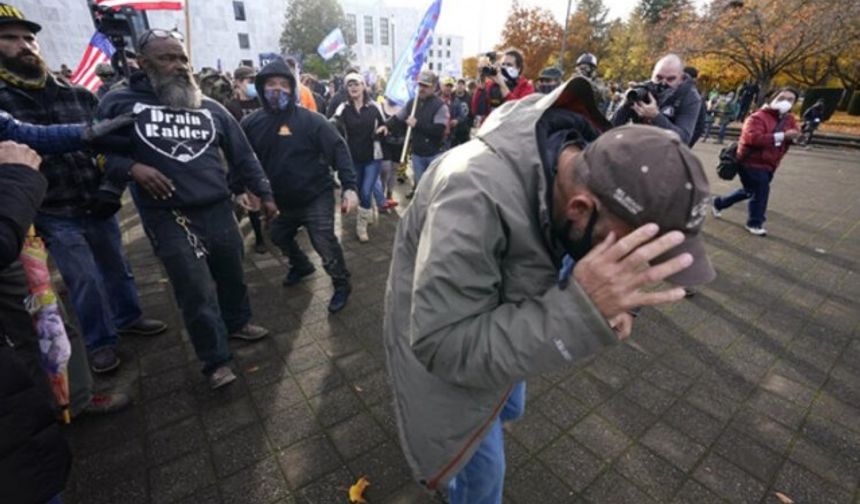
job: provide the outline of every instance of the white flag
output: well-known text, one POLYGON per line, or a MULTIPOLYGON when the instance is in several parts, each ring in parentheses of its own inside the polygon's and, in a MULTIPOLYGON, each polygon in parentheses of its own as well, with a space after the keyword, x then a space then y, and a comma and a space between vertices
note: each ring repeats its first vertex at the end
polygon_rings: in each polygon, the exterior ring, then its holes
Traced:
POLYGON ((345 41, 344 36, 340 28, 336 28, 328 34, 318 47, 318 52, 324 60, 328 60, 342 50, 346 49, 347 45, 345 41))

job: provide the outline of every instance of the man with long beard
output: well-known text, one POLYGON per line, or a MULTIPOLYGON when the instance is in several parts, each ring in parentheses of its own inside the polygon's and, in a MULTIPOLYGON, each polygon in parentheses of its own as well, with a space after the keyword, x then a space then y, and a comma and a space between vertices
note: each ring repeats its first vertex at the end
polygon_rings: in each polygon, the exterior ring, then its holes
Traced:
MULTIPOLYGON (((36 229, 46 242, 48 249, 66 284, 90 354, 90 366, 94 372, 106 372, 118 368, 120 361, 115 351, 119 334, 153 335, 166 331, 166 325, 162 322, 143 318, 134 279, 123 254, 120 230, 115 215, 105 216, 98 211, 99 189, 103 177, 90 156, 83 151, 45 157, 39 169, 48 181, 47 193, 35 220, 36 229)), ((67 86, 50 75, 40 54, 36 34, 42 27, 25 19, 17 8, 0 3, 0 108, 21 121, 35 124, 84 123, 91 121, 97 104, 96 98, 84 88, 67 86)))
POLYGON ((128 88, 110 91, 99 105, 97 118, 110 118, 131 111, 136 113, 131 156, 107 156, 107 177, 115 183, 128 183, 146 232, 157 255, 165 267, 192 343, 212 389, 229 384, 236 378, 228 364, 231 358, 227 336, 252 342, 266 337, 268 330, 250 323, 251 309, 243 276, 243 243, 232 211, 231 194, 246 189, 262 199, 262 208, 268 220, 277 214, 269 183, 237 122, 223 106, 203 96, 193 78, 181 35, 176 32, 155 29, 144 32, 139 41, 139 63, 142 70, 131 76, 128 88), (227 160, 228 170, 223 169, 221 152, 227 160))

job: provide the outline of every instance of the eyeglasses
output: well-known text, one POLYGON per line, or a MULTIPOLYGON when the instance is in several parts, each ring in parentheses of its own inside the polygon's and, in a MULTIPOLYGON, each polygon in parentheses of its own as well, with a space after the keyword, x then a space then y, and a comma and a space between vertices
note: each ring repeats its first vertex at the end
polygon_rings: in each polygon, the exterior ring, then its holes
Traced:
POLYGON ((154 40, 159 39, 172 38, 177 40, 182 43, 184 43, 184 38, 182 34, 176 31, 171 31, 159 29, 151 29, 141 35, 138 45, 138 50, 142 50, 147 44, 154 40))

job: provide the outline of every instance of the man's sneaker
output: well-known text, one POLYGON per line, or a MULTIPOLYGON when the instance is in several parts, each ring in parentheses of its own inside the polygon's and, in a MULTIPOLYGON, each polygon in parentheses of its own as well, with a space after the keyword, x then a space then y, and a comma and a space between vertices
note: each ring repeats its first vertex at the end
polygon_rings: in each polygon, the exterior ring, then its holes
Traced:
POLYGON ((166 332, 168 325, 159 320, 142 318, 131 325, 118 330, 119 334, 125 336, 152 336, 166 332))
POLYGON ((295 285, 301 282, 303 278, 312 274, 317 270, 311 265, 307 268, 300 268, 292 267, 286 276, 282 284, 286 287, 295 285))
POLYGON ((720 218, 722 214, 721 210, 717 209, 717 208, 714 202, 712 202, 710 207, 712 216, 715 218, 720 218))
POLYGON ((260 254, 266 254, 268 251, 268 249, 265 243, 266 242, 256 242, 254 248, 255 253, 260 254))
POLYGON ((91 370, 95 373, 106 373, 114 370, 118 368, 121 362, 117 355, 115 348, 110 346, 97 349, 91 352, 89 357, 91 370))
POLYGON ((83 413, 98 415, 114 413, 123 410, 131 404, 131 399, 127 394, 121 393, 107 393, 103 394, 93 394, 89 405, 84 408, 83 413))
POLYGON ((348 287, 341 287, 336 289, 331 299, 329 304, 328 309, 330 313, 336 313, 343 309, 346 305, 351 291, 351 287, 347 286, 348 287))
POLYGON ((269 334, 269 330, 260 326, 248 323, 239 330, 229 335, 232 338, 247 341, 254 341, 259 340, 265 337, 269 334))
POLYGON ((208 378, 210 388, 213 390, 220 388, 229 384, 236 380, 236 376, 229 366, 223 365, 215 370, 208 378))
POLYGON ((752 234, 758 236, 765 236, 767 235, 767 231, 762 227, 756 227, 746 226, 746 229, 752 234))

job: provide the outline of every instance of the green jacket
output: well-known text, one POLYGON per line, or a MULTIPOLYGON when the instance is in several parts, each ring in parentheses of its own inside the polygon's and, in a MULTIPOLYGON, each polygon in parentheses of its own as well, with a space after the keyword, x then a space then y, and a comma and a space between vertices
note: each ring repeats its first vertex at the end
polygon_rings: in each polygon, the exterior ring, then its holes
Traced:
POLYGON ((578 77, 545 96, 535 94, 503 105, 487 118, 475 139, 444 154, 424 175, 412 203, 404 214, 396 233, 385 301, 384 341, 402 447, 417 480, 431 489, 442 488, 470 458, 498 414, 515 382, 569 366, 600 349, 617 341, 616 335, 575 281, 563 290, 557 286, 560 251, 553 248, 546 194, 550 183, 541 163, 536 136, 536 124, 543 112, 564 94, 568 104, 572 93, 591 93, 587 81, 578 77))

